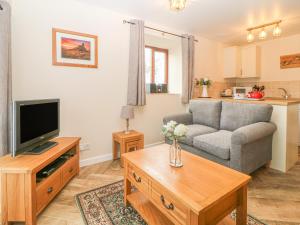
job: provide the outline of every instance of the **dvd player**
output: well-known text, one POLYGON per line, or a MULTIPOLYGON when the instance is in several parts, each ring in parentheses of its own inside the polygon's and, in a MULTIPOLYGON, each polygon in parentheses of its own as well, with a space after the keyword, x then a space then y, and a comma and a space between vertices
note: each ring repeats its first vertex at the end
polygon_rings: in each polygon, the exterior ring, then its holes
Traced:
POLYGON ((76 154, 76 149, 74 148, 62 155, 50 164, 49 165, 45 167, 36 174, 36 182, 38 183, 42 181, 44 179, 48 177, 52 174, 58 169, 68 160, 76 154))

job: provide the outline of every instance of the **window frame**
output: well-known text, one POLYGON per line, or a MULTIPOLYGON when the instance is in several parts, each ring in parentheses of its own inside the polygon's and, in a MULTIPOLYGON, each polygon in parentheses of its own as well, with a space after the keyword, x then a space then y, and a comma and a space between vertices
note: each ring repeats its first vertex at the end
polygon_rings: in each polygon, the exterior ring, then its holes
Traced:
POLYGON ((168 85, 169 77, 169 50, 167 49, 156 47, 148 45, 145 45, 145 48, 151 49, 152 58, 151 67, 152 65, 151 76, 151 83, 155 83, 155 52, 160 52, 165 54, 165 83, 162 83, 168 85))

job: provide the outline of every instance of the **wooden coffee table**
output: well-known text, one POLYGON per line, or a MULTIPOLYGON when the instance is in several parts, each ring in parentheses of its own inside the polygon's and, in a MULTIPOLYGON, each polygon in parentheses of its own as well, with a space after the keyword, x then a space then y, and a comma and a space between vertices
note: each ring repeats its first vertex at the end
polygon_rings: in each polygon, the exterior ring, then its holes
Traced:
POLYGON ((126 205, 130 203, 140 214, 149 225, 159 225, 178 224, 197 225, 234 224, 232 220, 228 219, 228 215, 236 208, 236 225, 247 225, 247 187, 250 177, 246 175, 192 154, 185 151, 181 152, 184 166, 180 168, 174 168, 168 165, 169 157, 169 145, 164 144, 143 150, 137 151, 124 154, 125 174, 124 200, 126 205), (132 186, 136 187, 136 191, 132 191, 132 186))

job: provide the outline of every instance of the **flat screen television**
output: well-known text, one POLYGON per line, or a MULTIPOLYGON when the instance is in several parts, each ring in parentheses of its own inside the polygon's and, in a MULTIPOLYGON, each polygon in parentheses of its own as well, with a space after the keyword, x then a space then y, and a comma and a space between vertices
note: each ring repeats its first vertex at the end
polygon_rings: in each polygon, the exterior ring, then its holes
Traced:
POLYGON ((18 101, 14 101, 13 112, 13 147, 12 156, 14 157, 19 154, 40 154, 58 144, 54 142, 49 140, 59 135, 60 125, 60 103, 59 99, 48 99, 46 100, 18 101))

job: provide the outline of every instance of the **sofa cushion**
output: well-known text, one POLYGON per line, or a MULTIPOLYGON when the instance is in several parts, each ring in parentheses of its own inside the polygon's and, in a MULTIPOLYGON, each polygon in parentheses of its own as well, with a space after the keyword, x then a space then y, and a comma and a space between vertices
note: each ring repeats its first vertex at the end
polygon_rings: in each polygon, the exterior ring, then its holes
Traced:
POLYGON ((186 136, 184 139, 183 139, 179 141, 188 145, 193 145, 193 139, 194 137, 199 135, 206 134, 218 131, 215 129, 207 126, 196 124, 192 124, 194 125, 187 125, 188 129, 186 136))
POLYGON ((225 130, 233 131, 241 127, 255 123, 260 122, 269 122, 272 114, 273 108, 271 105, 263 104, 250 104, 238 103, 226 102, 222 102, 222 109, 221 116, 220 129, 225 130))
POLYGON ((231 140, 232 132, 224 130, 220 130, 220 131, 208 134, 198 136, 194 137, 193 142, 194 147, 195 147, 206 152, 225 160, 229 160, 230 158, 230 152, 231 140))
POLYGON ((220 125, 220 121, 221 109, 222 105, 221 101, 217 101, 209 100, 210 101, 204 100, 194 100, 190 102, 189 110, 193 115, 193 123, 195 124, 199 124, 204 125, 215 128, 215 129, 219 129, 220 125))

